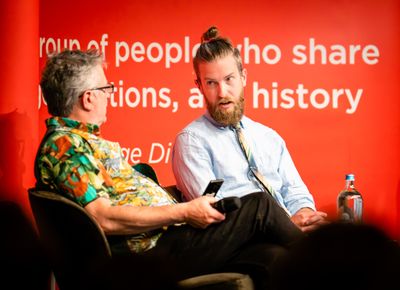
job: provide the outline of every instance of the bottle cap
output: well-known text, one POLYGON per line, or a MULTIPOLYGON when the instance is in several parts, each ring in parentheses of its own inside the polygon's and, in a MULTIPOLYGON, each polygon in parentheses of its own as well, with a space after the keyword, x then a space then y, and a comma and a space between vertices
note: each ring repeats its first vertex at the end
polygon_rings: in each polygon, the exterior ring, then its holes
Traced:
POLYGON ((355 178, 354 174, 346 174, 346 180, 354 181, 355 179, 355 178))

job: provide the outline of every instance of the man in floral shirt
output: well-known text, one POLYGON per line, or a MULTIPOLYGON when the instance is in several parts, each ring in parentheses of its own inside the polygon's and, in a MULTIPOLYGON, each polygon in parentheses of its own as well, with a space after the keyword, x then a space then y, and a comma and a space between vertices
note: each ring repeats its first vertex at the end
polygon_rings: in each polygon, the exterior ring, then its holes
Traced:
POLYGON ((215 197, 203 196, 188 202, 177 203, 170 195, 154 182, 134 170, 123 158, 118 143, 108 141, 100 137, 100 127, 106 120, 107 104, 108 98, 114 91, 114 86, 107 81, 103 68, 102 55, 95 51, 72 51, 66 50, 49 58, 41 78, 41 88, 50 113, 53 117, 46 121, 47 131, 39 150, 36 162, 36 175, 38 187, 50 189, 70 198, 82 206, 88 213, 94 217, 108 236, 115 235, 125 236, 126 253, 133 252, 149 255, 165 254, 177 264, 182 278, 213 272, 222 271, 228 267, 247 264, 265 274, 254 277, 256 284, 263 288, 268 284, 268 274, 273 261, 294 242, 303 236, 301 231, 293 224, 286 214, 272 198, 264 194, 251 194, 241 198, 242 208, 224 215, 212 206, 216 201, 215 197), (272 245, 282 251, 270 251, 272 245))

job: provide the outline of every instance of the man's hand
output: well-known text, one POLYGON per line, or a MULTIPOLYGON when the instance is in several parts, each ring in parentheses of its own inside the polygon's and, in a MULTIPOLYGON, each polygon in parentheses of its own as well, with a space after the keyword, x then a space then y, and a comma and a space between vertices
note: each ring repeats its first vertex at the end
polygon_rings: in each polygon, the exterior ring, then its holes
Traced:
POLYGON ((194 227, 201 228, 205 228, 211 224, 220 222, 225 219, 225 215, 215 209, 210 205, 218 201, 214 197, 208 196, 202 196, 191 201, 186 203, 186 216, 185 221, 189 224, 194 227))
POLYGON ((316 229, 321 226, 328 223, 329 222, 325 219, 327 216, 327 214, 323 212, 319 211, 315 211, 309 208, 302 208, 294 214, 291 218, 292 222, 298 226, 303 232, 309 232, 316 229))

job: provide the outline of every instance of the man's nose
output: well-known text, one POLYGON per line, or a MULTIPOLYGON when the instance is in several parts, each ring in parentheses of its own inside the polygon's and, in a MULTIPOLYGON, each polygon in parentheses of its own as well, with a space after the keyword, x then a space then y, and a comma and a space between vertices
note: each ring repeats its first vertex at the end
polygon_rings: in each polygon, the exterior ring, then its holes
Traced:
POLYGON ((221 81, 218 85, 218 91, 219 97, 225 97, 227 93, 227 88, 226 84, 225 84, 222 82, 221 81))

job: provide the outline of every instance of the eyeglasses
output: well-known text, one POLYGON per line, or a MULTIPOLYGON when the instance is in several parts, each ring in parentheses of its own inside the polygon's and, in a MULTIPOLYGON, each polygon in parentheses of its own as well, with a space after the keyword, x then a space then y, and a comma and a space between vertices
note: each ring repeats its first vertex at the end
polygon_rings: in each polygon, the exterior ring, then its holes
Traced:
POLYGON ((105 93, 111 94, 115 92, 115 88, 114 84, 108 84, 108 85, 101 87, 93 88, 88 90, 100 90, 104 92, 105 93))

